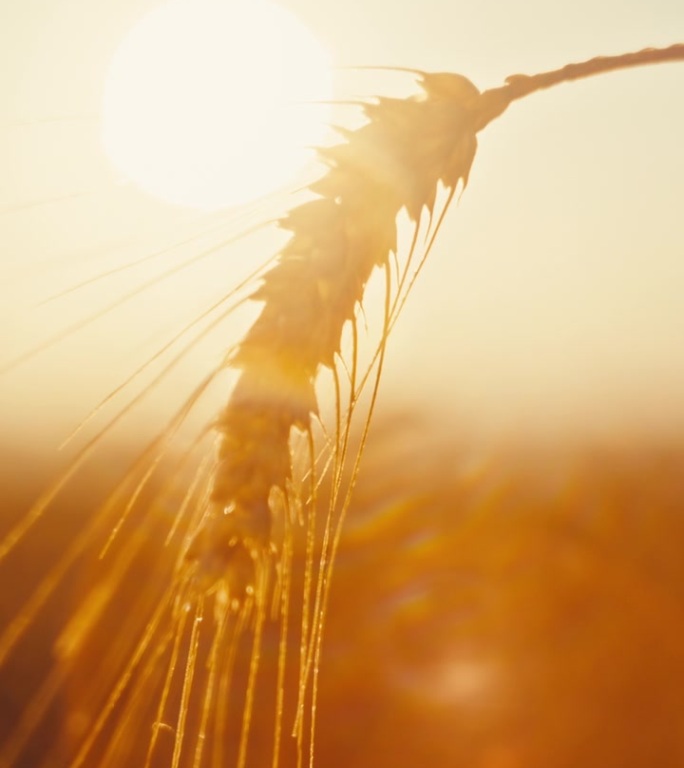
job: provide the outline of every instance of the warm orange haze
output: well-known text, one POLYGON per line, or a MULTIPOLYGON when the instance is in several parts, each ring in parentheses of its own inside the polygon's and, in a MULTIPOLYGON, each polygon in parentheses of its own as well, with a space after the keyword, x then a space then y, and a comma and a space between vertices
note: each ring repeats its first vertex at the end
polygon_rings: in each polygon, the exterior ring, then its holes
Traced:
POLYGON ((684 12, 669 0, 625 8, 582 0, 563 11, 527 0, 506 8, 491 0, 472 5, 434 0, 400 10, 383 0, 344 4, 305 0, 133 0, 101 5, 40 1, 0 12, 4 32, 0 148, 6 170, 0 183, 0 430, 0 767, 134 766, 183 767, 440 765, 486 768, 664 768, 684 766, 682 508, 684 500, 684 356, 682 222, 684 46, 673 46, 684 12))

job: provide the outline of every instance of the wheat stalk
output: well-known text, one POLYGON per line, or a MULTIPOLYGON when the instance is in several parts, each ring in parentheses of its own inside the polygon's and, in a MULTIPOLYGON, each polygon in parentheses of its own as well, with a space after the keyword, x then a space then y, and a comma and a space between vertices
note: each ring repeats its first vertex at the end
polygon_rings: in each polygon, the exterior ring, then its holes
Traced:
MULTIPOLYGON (((167 570, 170 582, 152 617, 143 619, 118 651, 117 679, 94 705, 99 713, 73 736, 78 745, 66 761, 73 768, 88 764, 117 765, 134 753, 141 733, 137 720, 155 723, 145 748, 145 766, 162 759, 172 766, 225 766, 226 712, 238 659, 246 669, 241 724, 232 734, 237 768, 246 766, 266 629, 273 617, 279 626, 272 764, 280 762, 285 707, 293 708, 297 764, 313 763, 315 714, 323 628, 337 546, 377 393, 387 339, 457 190, 466 187, 477 146, 477 134, 517 99, 553 85, 626 67, 684 59, 684 44, 614 57, 598 58, 534 76, 512 75, 502 87, 481 92, 460 74, 416 72, 422 92, 408 99, 377 98, 360 106, 367 122, 356 131, 343 131, 344 143, 319 151, 328 171, 309 187, 314 198, 296 207, 279 221, 289 240, 251 298, 262 304, 261 314, 228 360, 241 374, 214 426, 219 440, 214 466, 204 465, 184 499, 169 538, 181 553, 167 570), (386 296, 377 345, 365 370, 359 361, 359 308, 375 270, 384 271, 386 296), (299 660, 293 696, 284 701, 285 679, 292 664, 289 631, 298 618, 299 660), (333 388, 333 430, 327 430, 317 391, 324 370, 333 388), (359 449, 351 450, 350 424, 367 389, 359 449), (414 233, 403 251, 397 237, 397 218, 403 212, 414 233), (303 443, 306 468, 302 472, 292 441, 303 443), (151 716, 148 689, 161 688, 151 716), (174 733, 170 753, 162 744, 167 727, 174 733), (295 581, 302 592, 298 610, 293 612, 295 581), (296 573, 294 555, 302 547, 303 568, 296 573), (194 727, 199 736, 192 742, 188 735, 194 727), (351 340, 344 346, 345 328, 351 340)), ((131 547, 113 557, 100 589, 90 595, 92 607, 64 630, 61 641, 69 660, 77 659, 102 610, 115 591, 136 552, 131 547)), ((53 588, 92 537, 88 529, 59 568, 53 569, 0 637, 0 656, 7 657, 51 596, 53 588)), ((160 444, 154 443, 132 472, 133 487, 126 501, 116 493, 97 520, 117 530, 137 505, 152 474, 160 444)), ((22 750, 60 684, 62 672, 54 673, 0 758, 8 766, 22 750)), ((49 493, 0 541, 0 557, 9 557, 63 486, 58 481, 55 493, 49 493)), ((195 401, 193 396, 178 418, 179 423, 195 401)), ((163 438, 173 436, 173 424, 163 438)))

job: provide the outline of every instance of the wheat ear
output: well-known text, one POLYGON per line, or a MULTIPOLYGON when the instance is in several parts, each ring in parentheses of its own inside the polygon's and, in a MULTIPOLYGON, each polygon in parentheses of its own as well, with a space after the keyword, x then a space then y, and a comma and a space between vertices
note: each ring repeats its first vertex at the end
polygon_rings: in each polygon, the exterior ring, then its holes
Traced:
POLYGON ((271 533, 269 497, 274 486, 284 490, 291 476, 290 435, 292 428, 309 431, 312 415, 318 412, 314 382, 321 366, 334 369, 345 322, 353 321, 373 268, 384 266, 397 247, 396 216, 403 207, 416 225, 424 208, 432 213, 439 180, 452 190, 460 181, 466 184, 476 145, 469 104, 479 97, 476 88, 461 76, 424 76, 424 98, 404 100, 382 99, 363 107, 369 124, 347 135, 347 143, 320 152, 330 171, 310 187, 319 197, 292 210, 279 224, 293 234, 281 254, 279 262, 266 276, 252 298, 265 304, 262 312, 238 348, 233 364, 243 371, 216 426, 220 435, 219 456, 212 493, 212 506, 187 557, 212 570, 218 561, 222 572, 246 551, 249 571, 241 576, 249 582, 257 562, 270 551, 271 533))
MULTIPOLYGON (((346 135, 346 143, 319 152, 329 171, 310 188, 318 197, 293 209, 279 224, 292 234, 277 263, 252 297, 264 304, 260 315, 240 345, 233 362, 242 373, 217 423, 220 440, 210 505, 186 554, 188 567, 204 580, 220 582, 229 602, 240 601, 256 591, 256 606, 264 606, 270 598, 257 585, 272 585, 274 564, 287 571, 287 563, 278 563, 282 547, 273 537, 273 488, 286 492, 292 480, 290 436, 293 429, 311 434, 311 418, 318 413, 315 385, 321 367, 336 370, 344 324, 355 321, 356 312, 373 269, 387 265, 397 246, 396 217, 403 207, 416 227, 425 208, 432 216, 439 181, 451 190, 466 183, 477 144, 468 105, 479 96, 476 88, 462 76, 423 76, 423 96, 406 100, 380 99, 363 107, 368 124, 346 135)), ((311 645, 302 664, 310 670, 313 665, 311 645)), ((319 590, 316 602, 320 610, 322 596, 319 590)))

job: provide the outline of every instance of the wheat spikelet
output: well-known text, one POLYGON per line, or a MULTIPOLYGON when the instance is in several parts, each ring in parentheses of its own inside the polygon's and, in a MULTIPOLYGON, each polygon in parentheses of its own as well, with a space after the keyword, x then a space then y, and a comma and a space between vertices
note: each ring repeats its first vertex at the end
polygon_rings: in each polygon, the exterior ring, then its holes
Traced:
MULTIPOLYGON (((0 757, 8 766, 20 755, 58 692, 78 687, 79 667, 101 647, 108 623, 122 610, 119 582, 142 569, 147 554, 142 533, 123 548, 116 542, 143 521, 171 545, 152 560, 159 583, 142 590, 123 632, 107 646, 96 686, 79 680, 76 713, 66 729, 64 764, 72 766, 129 764, 187 766, 246 765, 253 751, 252 720, 264 705, 263 686, 277 690, 270 717, 274 743, 270 757, 258 752, 254 760, 278 765, 289 725, 294 733, 295 763, 313 762, 315 713, 323 627, 339 537, 373 408, 387 339, 455 191, 467 183, 476 148, 476 134, 518 98, 550 85, 620 67, 684 58, 683 45, 664 50, 598 60, 540 76, 511 78, 505 87, 481 93, 462 75, 419 73, 422 94, 405 100, 382 98, 363 105, 366 125, 344 134, 345 143, 320 151, 328 172, 310 187, 314 198, 291 210, 279 223, 291 237, 251 298, 263 305, 260 315, 226 362, 241 374, 214 426, 219 439, 216 458, 191 470, 190 490, 181 495, 172 527, 146 511, 149 489, 165 444, 204 390, 203 383, 166 431, 144 452, 87 529, 75 538, 57 567, 52 568, 0 637, 1 658, 8 659, 72 568, 95 539, 104 558, 90 565, 97 577, 55 645, 61 664, 49 675, 0 757), (359 361, 359 307, 374 270, 385 271, 385 304, 376 348, 365 369, 359 361), (332 419, 318 403, 317 382, 327 375, 333 386, 332 419), (403 211, 413 231, 403 252, 397 237, 397 218, 403 211), (351 419, 358 408, 363 426, 358 448, 350 448, 351 419), (274 655, 275 683, 260 678, 265 654, 274 655), (368 382, 371 387, 363 408, 358 407, 368 382), (439 184, 446 189, 446 201, 440 201, 439 184), (351 340, 344 349, 345 327, 351 340)), ((0 556, 9 558, 61 489, 59 482, 0 543, 0 556)), ((76 462, 64 477, 80 468, 76 462)))

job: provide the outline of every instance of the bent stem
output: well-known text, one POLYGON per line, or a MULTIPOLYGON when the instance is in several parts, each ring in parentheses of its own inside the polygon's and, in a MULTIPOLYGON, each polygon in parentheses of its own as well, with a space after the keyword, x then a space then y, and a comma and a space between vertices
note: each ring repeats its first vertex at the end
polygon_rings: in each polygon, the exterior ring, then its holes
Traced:
POLYGON ((533 75, 516 74, 508 77, 505 85, 484 91, 479 99, 478 110, 477 130, 482 129, 494 119, 503 113, 512 102, 537 91, 572 81, 619 70, 640 66, 678 61, 684 61, 684 43, 678 43, 665 48, 648 48, 635 52, 614 56, 596 57, 580 63, 566 65, 558 69, 533 75))

